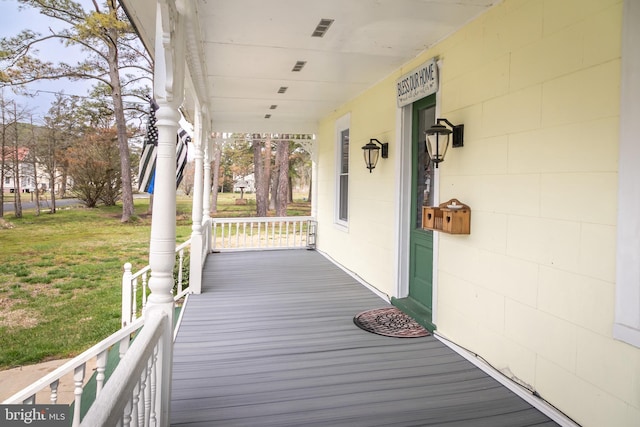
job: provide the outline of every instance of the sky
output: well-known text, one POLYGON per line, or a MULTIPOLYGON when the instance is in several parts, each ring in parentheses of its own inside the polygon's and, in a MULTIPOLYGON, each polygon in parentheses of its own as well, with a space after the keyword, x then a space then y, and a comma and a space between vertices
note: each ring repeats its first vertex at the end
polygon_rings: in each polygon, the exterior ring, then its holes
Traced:
MULTIPOLYGON (((16 100, 19 105, 26 108, 33 113, 34 122, 41 123, 55 97, 55 92, 63 92, 69 95, 85 96, 94 82, 88 81, 70 81, 62 78, 62 80, 37 82, 27 85, 28 92, 35 94, 34 98, 16 95, 10 90, 5 90, 4 95, 5 99, 16 100)), ((39 14, 36 10, 29 8, 19 11, 17 0, 0 0, 0 37, 11 37, 16 35, 24 29, 28 29, 43 34, 47 32, 49 27, 54 28, 60 28, 61 24, 55 20, 39 14)), ((64 57, 67 62, 71 62, 70 58, 82 55, 78 48, 66 47, 58 41, 51 41, 39 49, 39 56, 43 59, 54 62, 64 57)), ((80 1, 85 4, 86 0, 80 1)))

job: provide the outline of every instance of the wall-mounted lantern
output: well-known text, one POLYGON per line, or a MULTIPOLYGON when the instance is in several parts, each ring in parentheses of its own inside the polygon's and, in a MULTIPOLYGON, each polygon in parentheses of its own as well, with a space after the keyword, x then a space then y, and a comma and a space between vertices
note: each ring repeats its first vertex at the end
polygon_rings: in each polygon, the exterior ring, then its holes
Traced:
POLYGON ((461 147, 463 146, 464 125, 454 125, 445 118, 438 118, 435 124, 430 127, 426 132, 425 144, 429 157, 438 169, 438 164, 443 161, 449 145, 450 139, 454 148, 461 147), (442 122, 446 123, 451 129, 451 130, 440 123, 442 122))
POLYGON ((362 147, 364 154, 364 158, 367 169, 371 172, 376 166, 380 153, 382 158, 388 158, 388 143, 382 143, 376 139, 370 139, 369 143, 362 147), (380 146, 376 145, 377 142, 380 146))

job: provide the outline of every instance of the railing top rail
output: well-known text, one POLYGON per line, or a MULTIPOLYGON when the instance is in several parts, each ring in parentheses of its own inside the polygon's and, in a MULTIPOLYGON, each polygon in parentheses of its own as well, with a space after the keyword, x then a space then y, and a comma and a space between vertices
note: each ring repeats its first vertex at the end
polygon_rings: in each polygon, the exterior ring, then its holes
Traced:
POLYGON ((26 399, 30 397, 63 376, 71 372, 78 366, 88 361, 97 356, 101 352, 109 348, 144 325, 144 318, 140 318, 111 335, 50 373, 35 382, 26 388, 18 392, 1 403, 6 404, 21 403, 26 399))
POLYGON ((190 238, 184 242, 176 247, 175 251, 176 253, 183 249, 187 248, 191 243, 191 238, 190 238))
POLYGON ((214 223, 225 223, 248 222, 252 222, 256 223, 261 222, 299 222, 306 221, 315 220, 315 218, 311 216, 287 216, 283 217, 243 217, 221 218, 213 218, 210 220, 214 223))
POLYGON ((129 350, 120 362, 119 367, 114 371, 109 380, 105 385, 99 398, 101 404, 93 404, 82 421, 81 425, 91 426, 102 425, 116 425, 121 416, 128 400, 121 397, 130 396, 143 370, 147 367, 147 362, 154 352, 155 344, 159 342, 168 321, 168 316, 160 310, 154 310, 149 312, 145 326, 140 333, 129 350))
POLYGON ((151 269, 150 265, 148 265, 139 270, 134 273, 132 273, 131 278, 132 280, 139 277, 143 274, 151 270, 151 269))

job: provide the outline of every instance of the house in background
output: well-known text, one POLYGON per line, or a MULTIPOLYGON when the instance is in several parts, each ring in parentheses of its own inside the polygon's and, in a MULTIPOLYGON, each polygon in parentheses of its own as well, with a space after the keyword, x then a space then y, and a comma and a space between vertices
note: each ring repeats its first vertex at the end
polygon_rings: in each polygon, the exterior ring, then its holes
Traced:
POLYGON ((27 148, 18 148, 18 171, 19 183, 17 182, 15 173, 14 172, 14 150, 9 147, 5 148, 4 179, 3 191, 6 193, 14 193, 19 190, 22 193, 30 193, 35 191, 34 167, 33 163, 28 161, 29 149, 27 148))
MULTIPOLYGON (((206 170, 211 132, 314 132, 313 213, 317 221, 317 248, 440 335, 488 361, 496 369, 529 389, 584 426, 637 426, 640 422, 640 168, 640 9, 635 0, 472 0, 455 2, 405 1, 349 2, 342 1, 304 2, 294 11, 289 1, 190 1, 120 0, 155 59, 160 143, 171 147, 181 104, 196 124, 196 165, 196 188, 206 188, 206 170), (454 199, 469 207, 470 233, 452 234, 423 228, 423 207, 440 205, 454 199), (443 162, 434 167, 425 154, 425 134, 440 118, 464 127, 462 147, 449 147, 443 162), (362 146, 388 144, 388 153, 372 168, 364 167, 362 146), (246 66, 250 58, 259 66, 246 66), (315 25, 319 36, 310 37, 315 25)), ((173 251, 171 217, 153 216, 160 225, 152 230, 150 259, 162 270, 161 254, 173 251)), ((157 184, 169 193, 155 200, 171 213, 172 179, 157 184)), ((172 170, 174 159, 166 158, 166 170, 172 170)))

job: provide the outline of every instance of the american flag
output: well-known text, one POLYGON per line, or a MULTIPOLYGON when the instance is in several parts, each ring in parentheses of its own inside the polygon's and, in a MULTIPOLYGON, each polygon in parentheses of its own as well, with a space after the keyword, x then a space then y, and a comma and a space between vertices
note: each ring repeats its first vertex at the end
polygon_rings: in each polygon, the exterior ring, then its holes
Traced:
MULTIPOLYGON (((154 190, 155 175, 158 139, 158 131, 156 123, 155 111, 159 108, 154 100, 151 100, 147 128, 142 155, 140 161, 138 179, 138 190, 153 194, 154 190)), ((188 157, 188 143, 191 142, 191 138, 184 129, 180 128, 177 135, 176 142, 176 189, 182 181, 188 157)))

